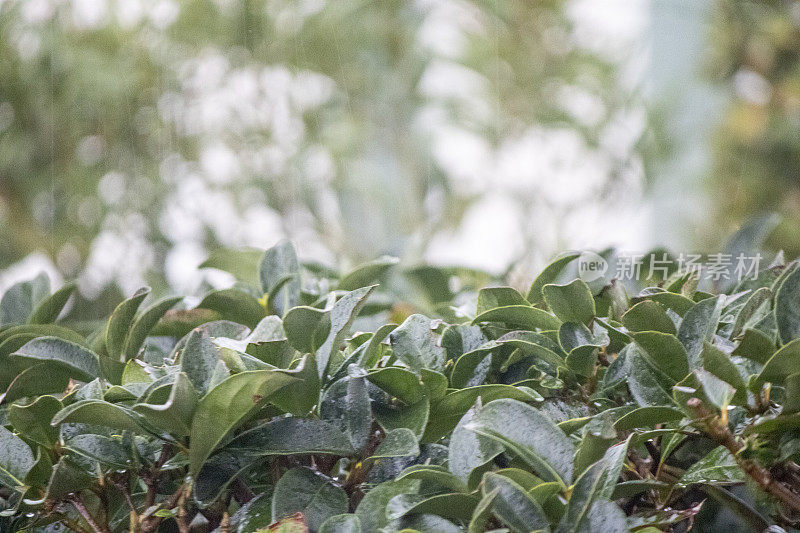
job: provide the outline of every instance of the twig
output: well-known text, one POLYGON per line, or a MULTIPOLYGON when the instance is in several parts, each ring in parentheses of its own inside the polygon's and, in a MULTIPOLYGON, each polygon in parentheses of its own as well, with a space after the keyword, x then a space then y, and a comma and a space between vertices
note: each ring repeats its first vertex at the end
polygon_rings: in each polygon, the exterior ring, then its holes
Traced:
POLYGON ((752 461, 741 457, 739 452, 746 446, 730 432, 729 428, 707 410, 700 399, 692 398, 687 401, 687 405, 695 412, 697 418, 696 422, 702 423, 708 437, 720 445, 724 446, 732 455, 741 469, 750 477, 765 491, 796 512, 800 512, 800 497, 781 483, 773 478, 768 470, 752 461))
POLYGON ((108 528, 99 524, 89 512, 83 503, 77 496, 69 500, 73 506, 96 533, 110 533, 108 528))

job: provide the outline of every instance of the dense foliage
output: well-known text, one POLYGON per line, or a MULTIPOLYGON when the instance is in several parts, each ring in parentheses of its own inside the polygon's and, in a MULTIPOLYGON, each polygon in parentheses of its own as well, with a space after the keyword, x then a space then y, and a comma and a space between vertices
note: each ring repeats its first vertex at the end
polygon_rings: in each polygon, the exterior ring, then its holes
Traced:
POLYGON ((283 241, 266 252, 220 252, 204 265, 234 271, 240 280, 233 288, 211 292, 195 305, 176 297, 150 302, 146 288, 121 303, 99 327, 59 319, 73 286, 51 292, 44 276, 12 287, 0 301, 0 386, 3 390, 0 433, 1 530, 98 532, 277 531, 362 532, 387 531, 596 531, 775 530, 795 524, 800 516, 800 437, 800 267, 777 258, 771 266, 720 295, 700 291, 694 274, 677 271, 630 295, 620 282, 569 280, 578 253, 562 255, 537 277, 525 294, 504 286, 476 289, 488 279, 474 271, 428 267, 401 268, 393 258, 381 258, 341 275, 315 264, 299 264, 292 244, 283 241))

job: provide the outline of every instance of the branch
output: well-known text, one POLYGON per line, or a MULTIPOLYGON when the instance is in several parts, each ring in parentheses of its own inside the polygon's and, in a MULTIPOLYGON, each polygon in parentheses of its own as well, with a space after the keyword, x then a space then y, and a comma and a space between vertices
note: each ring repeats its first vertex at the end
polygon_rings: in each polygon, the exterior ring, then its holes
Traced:
POLYGON ((81 500, 77 496, 69 500, 73 506, 96 533, 111 533, 107 526, 100 525, 89 512, 81 500))
POLYGON ((696 422, 700 422, 705 430, 708 437, 720 445, 724 446, 732 455, 741 469, 759 485, 761 489, 775 497, 785 505, 795 511, 800 513, 800 497, 781 483, 773 478, 768 470, 752 461, 741 457, 740 453, 745 446, 743 442, 732 434, 727 426, 720 421, 718 417, 712 415, 704 406, 701 400, 697 398, 692 398, 687 401, 687 405, 695 412, 697 418, 696 422))

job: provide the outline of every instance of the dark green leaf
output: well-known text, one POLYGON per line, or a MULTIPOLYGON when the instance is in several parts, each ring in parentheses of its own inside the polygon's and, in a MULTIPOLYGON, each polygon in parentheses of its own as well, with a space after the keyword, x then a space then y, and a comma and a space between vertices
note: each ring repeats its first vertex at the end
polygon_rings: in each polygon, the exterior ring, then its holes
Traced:
POLYGON ((537 304, 544 303, 543 287, 548 284, 554 283, 558 278, 561 273, 568 264, 580 256, 579 252, 570 252, 558 258, 548 265, 537 277, 532 284, 527 295, 527 300, 532 304, 537 304))
POLYGON ((367 262, 357 266, 351 271, 340 278, 337 288, 340 290, 351 291, 361 287, 365 287, 377 282, 381 281, 388 271, 395 265, 399 263, 399 258, 388 256, 383 256, 375 260, 367 262))
POLYGON ((346 513, 348 509, 348 498, 344 491, 311 470, 306 468, 294 468, 283 475, 275 486, 272 503, 272 518, 276 521, 298 512, 302 513, 310 529, 315 531, 319 529, 326 520, 333 516, 346 513))
POLYGON ((25 486, 25 480, 29 472, 34 465, 35 459, 31 448, 20 438, 8 430, 4 427, 0 426, 0 484, 13 489, 25 486))
POLYGON ((483 479, 483 486, 484 496, 488 494, 494 494, 491 506, 493 513, 507 526, 516 533, 524 533, 537 530, 548 530, 550 525, 547 517, 540 505, 519 485, 506 476, 492 473, 486 473, 483 479))
POLYGON ((122 358, 125 341, 134 318, 139 307, 152 290, 148 287, 143 287, 135 292, 134 295, 120 303, 115 309, 108 320, 105 336, 105 341, 106 351, 112 359, 119 360, 122 358))
POLYGON ((229 377, 208 392, 199 402, 192 421, 189 456, 191 471, 198 472, 203 463, 228 433, 246 418, 272 394, 276 391, 292 382, 296 379, 287 373, 273 370, 257 370, 239 373, 229 377))
POLYGON ((392 331, 390 338, 394 354, 397 358, 405 363, 414 371, 418 373, 424 368, 440 372, 444 367, 445 354, 444 349, 440 346, 438 336, 432 331, 432 320, 422 314, 412 314, 400 326, 392 331))
POLYGON ((38 304, 28 320, 32 324, 49 324, 56 321, 67 303, 70 297, 77 287, 76 283, 68 283, 38 304))
POLYGON ((550 310, 563 322, 574 322, 588 324, 595 315, 595 303, 591 290, 583 280, 577 279, 565 285, 547 284, 542 289, 544 298, 550 310))
POLYGON ((407 457, 411 456, 416 457, 420 452, 418 442, 414 432, 406 428, 397 428, 388 432, 383 440, 371 457, 374 459, 394 457, 407 457))
POLYGON ((163 299, 149 307, 138 316, 132 324, 125 340, 123 351, 124 359, 129 360, 135 358, 151 330, 165 314, 170 309, 183 299, 180 297, 172 297, 163 299))
POLYGON ((30 341, 13 353, 10 357, 24 360, 31 363, 48 362, 64 367, 73 378, 89 382, 99 376, 100 372, 98 356, 83 346, 55 337, 41 337, 30 341))
POLYGON ((719 446, 689 468, 679 480, 679 485, 686 486, 697 483, 710 484, 733 483, 743 482, 745 478, 744 472, 740 469, 735 460, 728 450, 724 446, 719 446))
POLYGON ((690 370, 702 366, 701 356, 704 343, 712 341, 718 325, 724 303, 724 296, 713 298, 708 298, 697 303, 684 316, 677 336, 686 349, 690 370))
POLYGON ((500 399, 487 403, 465 427, 483 436, 495 440, 527 462, 542 479, 570 484, 572 478, 575 447, 568 437, 548 418, 536 409, 519 401, 510 399, 500 399))
POLYGON ((266 251, 260 264, 259 275, 263 292, 268 295, 276 285, 290 276, 290 281, 286 282, 270 303, 281 316, 300 303, 300 290, 299 265, 295 249, 291 242, 283 240, 266 251))
POLYGON ((13 404, 9 407, 8 414, 9 422, 20 434, 33 441, 46 447, 50 447, 57 441, 59 434, 58 428, 53 427, 50 423, 54 416, 63 407, 60 401, 53 396, 45 395, 37 398, 29 404, 25 405, 13 404))
POLYGON ((330 312, 330 329, 327 337, 316 353, 318 374, 321 379, 325 377, 328 371, 331 358, 340 348, 349 333, 352 324, 375 286, 370 286, 351 291, 337 300, 330 312))

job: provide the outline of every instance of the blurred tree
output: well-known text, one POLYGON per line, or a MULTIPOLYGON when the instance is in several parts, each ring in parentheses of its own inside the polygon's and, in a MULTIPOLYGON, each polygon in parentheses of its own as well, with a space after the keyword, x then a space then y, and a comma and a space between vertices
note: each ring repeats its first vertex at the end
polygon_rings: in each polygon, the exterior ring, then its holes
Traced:
POLYGON ((715 13, 712 41, 715 45, 710 63, 717 80, 728 85, 731 95, 731 105, 715 138, 716 161, 712 183, 719 219, 724 222, 719 231, 724 232, 747 216, 763 211, 775 210, 783 216, 783 221, 772 235, 771 244, 786 251, 789 258, 800 254, 800 119, 800 3, 793 1, 750 1, 746 2, 719 2, 715 13))
MULTIPOLYGON (((608 50, 591 39, 593 23, 580 25, 581 2, 505 0, 420 0, 413 2, 290 0, 68 0, 7 0, 0 5, 0 238, 9 243, 0 253, 0 268, 36 250, 46 250, 66 276, 80 274, 82 293, 91 297, 115 282, 126 293, 144 283, 195 291, 201 279, 186 277, 210 249, 220 246, 268 246, 282 236, 294 238, 302 256, 354 262, 386 252, 420 260, 435 250, 477 245, 471 238, 487 216, 507 220, 500 240, 492 229, 483 239, 498 250, 487 263, 497 268, 534 249, 541 259, 563 246, 565 236, 585 226, 586 206, 617 205, 619 196, 640 188, 642 167, 638 141, 645 127, 634 83, 619 72, 632 50, 624 41, 608 50), (455 234, 467 217, 472 232, 466 241, 455 234)), ((446 251, 433 259, 448 260, 446 251)))

